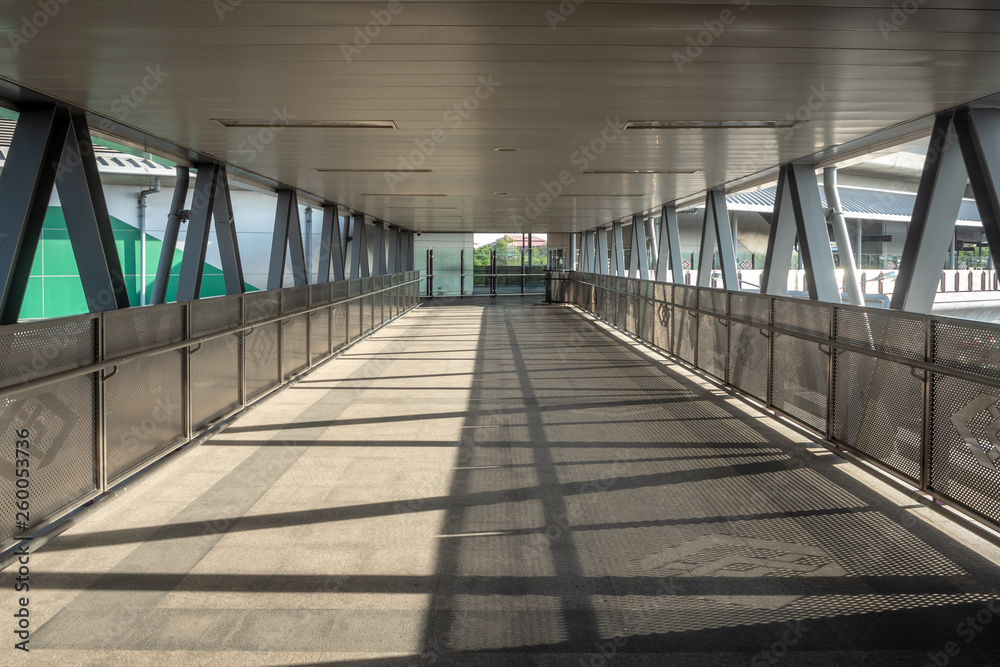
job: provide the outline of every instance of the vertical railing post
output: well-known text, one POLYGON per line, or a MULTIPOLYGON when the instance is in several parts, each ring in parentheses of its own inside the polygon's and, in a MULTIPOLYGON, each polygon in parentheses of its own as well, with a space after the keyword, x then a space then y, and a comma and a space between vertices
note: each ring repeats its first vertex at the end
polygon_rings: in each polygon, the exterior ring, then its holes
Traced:
POLYGON ((460 296, 464 297, 465 293, 464 291, 465 269, 464 262, 465 252, 464 248, 460 250, 460 296))
MULTIPOLYGON (((923 370, 922 432, 920 489, 927 492, 931 486, 930 466, 931 458, 931 449, 933 434, 931 423, 932 411, 932 376, 929 371, 923 370)), ((934 325, 931 315, 924 315, 923 319, 924 339, 924 363, 931 363, 934 355, 933 345, 934 341, 934 325)))
MULTIPOLYGON (((191 439, 193 432, 191 378, 191 351, 189 346, 184 348, 184 379, 182 391, 184 406, 185 434, 187 441, 191 439)), ((192 302, 186 302, 183 307, 184 319, 185 323, 184 328, 185 339, 190 341, 192 334, 192 302)))
POLYGON ((833 303, 829 303, 828 306, 828 366, 827 389, 827 410, 825 436, 828 441, 832 441, 834 428, 834 378, 836 349, 833 344, 836 333, 836 323, 837 309, 833 303))
MULTIPOLYGON (((97 467, 98 487, 102 493, 106 493, 108 488, 107 459, 107 434, 105 384, 105 372, 102 368, 97 373, 95 385, 96 414, 98 423, 96 432, 97 436, 96 451, 95 451, 97 467)), ((106 328, 105 315, 102 311, 97 318, 98 352, 98 359, 103 362, 106 357, 106 328)))
MULTIPOLYGON (((239 349, 238 368, 239 376, 239 403, 241 408, 245 408, 247 404, 246 365, 246 341, 247 333, 245 329, 240 332, 239 339, 239 349)), ((242 295, 239 299, 240 309, 240 317, 239 321, 241 325, 245 325, 247 317, 246 312, 246 297, 242 295)))

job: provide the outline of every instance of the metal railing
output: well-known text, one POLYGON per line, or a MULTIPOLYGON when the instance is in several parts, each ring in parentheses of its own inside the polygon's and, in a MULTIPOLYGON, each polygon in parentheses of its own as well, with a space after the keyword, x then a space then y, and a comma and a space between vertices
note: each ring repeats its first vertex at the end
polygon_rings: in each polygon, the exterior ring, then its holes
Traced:
POLYGON ((0 551, 94 498, 272 392, 349 345, 419 305, 419 271, 25 323, 0 327, 0 504, 0 551))
POLYGON ((552 276, 551 294, 564 293, 566 301, 659 348, 802 425, 829 442, 918 487, 924 493, 995 528, 1000 527, 1000 325, 974 321, 739 292, 575 272, 552 276))

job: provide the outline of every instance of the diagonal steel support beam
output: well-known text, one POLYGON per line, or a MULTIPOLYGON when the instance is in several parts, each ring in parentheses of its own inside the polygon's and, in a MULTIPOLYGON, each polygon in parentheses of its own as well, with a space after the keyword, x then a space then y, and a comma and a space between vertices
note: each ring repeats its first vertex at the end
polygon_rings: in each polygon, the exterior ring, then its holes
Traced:
POLYGON ((768 245, 765 257, 765 264, 761 280, 761 292, 773 296, 786 295, 792 253, 794 249, 796 234, 796 226, 790 191, 786 185, 787 179, 788 165, 781 165, 779 172, 774 208, 770 225, 768 245))
POLYGON ((612 275, 620 277, 627 277, 627 271, 624 259, 624 246, 622 224, 620 221, 612 222, 612 275))
POLYGON ((210 225, 215 205, 216 187, 221 167, 217 164, 198 164, 191 213, 177 287, 177 301, 195 300, 199 297, 210 232, 210 225))
POLYGON ((398 273, 400 270, 399 266, 400 252, 400 239, 399 228, 392 224, 389 228, 388 254, 387 261, 387 272, 390 274, 398 273))
POLYGON ((76 260, 89 312, 101 312, 129 307, 129 297, 114 236, 86 119, 81 115, 73 115, 71 120, 56 178, 56 182, 70 240, 76 260))
MULTIPOLYGON (((340 238, 338 208, 337 205, 324 205, 320 244, 319 263, 317 277, 317 283, 331 282, 331 265, 334 265, 334 273, 336 274, 336 263, 339 257, 339 246, 340 238)), ((334 280, 342 280, 343 265, 340 265, 341 275, 334 280)))
POLYGON ((54 106, 22 112, 19 117, 4 168, 0 174, 0 215, 2 219, 0 245, 0 324, 12 324, 18 321, 32 265, 48 207, 56 172, 71 120, 67 112, 54 106))
POLYGON ((369 260, 369 252, 367 234, 367 226, 365 222, 365 215, 356 212, 353 219, 351 246, 351 278, 365 278, 370 277, 369 260))
POLYGON ((972 187, 986 236, 994 266, 1000 266, 1000 109, 963 109, 956 113, 954 121, 963 155, 967 173, 972 187))
POLYGON ((630 238, 630 264, 628 272, 628 277, 637 277, 643 280, 649 280, 648 257, 646 242, 645 223, 643 214, 633 214, 630 238))
POLYGON ((711 287, 713 256, 716 247, 718 247, 725 289, 735 290, 739 289, 735 261, 735 252, 724 192, 718 189, 708 191, 703 222, 702 237, 699 262, 698 283, 700 287, 711 287))
POLYGON ((682 259, 680 248, 679 231, 676 210, 673 205, 664 205, 661 209, 661 214, 658 225, 659 229, 657 234, 658 244, 656 272, 655 280, 662 282, 667 282, 667 271, 671 271, 671 279, 673 283, 680 284, 684 283, 682 259))
POLYGON ((890 305, 891 309, 930 314, 946 256, 954 235, 954 230, 968 178, 952 114, 939 116, 935 121, 907 235, 890 305))
POLYGON ((231 195, 225 166, 220 165, 215 185, 214 216, 216 234, 227 295, 240 294, 245 293, 245 283, 235 224, 231 195))
POLYGON ((609 260, 608 231, 604 228, 597 228, 596 233, 596 240, 597 240, 595 261, 596 265, 596 273, 602 275, 609 275, 609 260))
POLYGON ((294 285, 299 286, 308 284, 301 230, 298 212, 298 204, 295 190, 278 190, 275 222, 272 240, 268 278, 268 289, 279 289, 283 286, 286 252, 287 250, 291 261, 294 285))
POLYGON ((386 274, 385 223, 377 219, 374 225, 372 242, 373 246, 372 269, 372 275, 379 276, 386 274))

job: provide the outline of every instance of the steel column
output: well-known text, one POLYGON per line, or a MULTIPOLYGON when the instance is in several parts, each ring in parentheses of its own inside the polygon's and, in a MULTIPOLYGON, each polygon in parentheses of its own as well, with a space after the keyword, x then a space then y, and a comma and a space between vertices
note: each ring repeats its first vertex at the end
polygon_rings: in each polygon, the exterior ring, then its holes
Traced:
POLYGON ((165 304, 167 288, 176 250, 176 245, 183 211, 189 186, 189 171, 187 167, 177 166, 175 170, 175 184, 163 239, 160 256, 155 276, 151 304, 165 304))
POLYGON ((890 306, 891 309, 930 314, 945 259, 966 188, 967 175, 952 115, 948 114, 936 119, 906 238, 890 306))
POLYGON ((219 165, 215 188, 214 217, 216 234, 217 238, 227 295, 245 293, 245 284, 235 225, 231 196, 225 166, 219 165))
POLYGON ((788 182, 800 245, 800 253, 806 273, 810 298, 826 302, 841 303, 840 290, 837 281, 825 216, 819 198, 818 184, 813 165, 792 164, 787 171, 788 182))
POLYGON ((364 214, 356 213, 353 217, 353 222, 351 246, 351 278, 366 278, 370 276, 367 233, 364 214))
POLYGON ((56 178, 56 186, 59 193, 69 238, 71 242, 89 311, 100 312, 129 307, 129 300, 120 259, 113 234, 103 189, 85 117, 79 114, 71 118, 56 178))
POLYGON ((796 235, 796 227, 790 191, 786 184, 789 166, 783 164, 780 168, 775 198, 775 202, 770 225, 768 245, 765 257, 765 264, 761 279, 761 292, 773 296, 785 295, 787 291, 788 276, 796 235))
POLYGON ((0 324, 12 324, 18 321, 30 273, 55 180, 55 166, 59 162, 70 123, 69 115, 63 110, 53 106, 42 109, 22 112, 19 117, 4 168, 0 174, 0 212, 4 217, 3 227, 5 236, 0 244, 0 324))
POLYGON ((646 242, 645 224, 643 214, 634 214, 632 220, 632 227, 630 237, 630 265, 627 273, 628 277, 637 277, 643 280, 649 280, 648 253, 646 242))
POLYGON ((400 239, 399 228, 392 224, 389 229, 389 239, 388 248, 387 269, 388 273, 392 274, 400 272, 399 264, 400 256, 400 239))
MULTIPOLYGON (((658 259, 657 231, 653 215, 648 218, 644 218, 644 229, 648 243, 648 250, 650 257, 650 262, 654 272, 657 265, 658 259)), ((648 280, 648 275, 643 278, 648 280)))
POLYGON ((190 218, 178 281, 176 301, 187 301, 199 298, 203 272, 216 193, 216 186, 220 164, 198 164, 190 218))
POLYGON ((620 221, 612 222, 612 275, 620 277, 627 277, 627 270, 624 260, 624 245, 622 229, 622 224, 620 221))
MULTIPOLYGON (((331 267, 335 250, 339 250, 339 230, 334 229, 339 226, 339 218, 336 205, 324 205, 321 232, 319 259, 319 264, 317 272, 317 283, 323 283, 330 282, 331 267)), ((342 277, 337 279, 341 281, 342 277)))

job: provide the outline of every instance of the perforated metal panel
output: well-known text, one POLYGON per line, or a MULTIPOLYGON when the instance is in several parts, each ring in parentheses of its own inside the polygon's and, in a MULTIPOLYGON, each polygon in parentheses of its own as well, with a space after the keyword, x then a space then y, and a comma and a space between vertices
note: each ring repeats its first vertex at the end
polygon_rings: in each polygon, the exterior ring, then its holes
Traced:
POLYGON ((241 322, 241 296, 230 296, 196 300, 188 303, 191 322, 191 335, 195 337, 237 327, 241 322))
POLYGON ((295 373, 300 371, 308 365, 307 346, 308 335, 307 314, 293 317, 282 326, 282 340, 283 368, 286 379, 295 373))
POLYGON ((372 296, 373 320, 375 327, 381 326, 384 322, 384 314, 383 310, 385 293, 380 291, 372 296))
POLYGON ((924 318, 883 310, 869 309, 865 310, 857 309, 835 308, 835 335, 837 340, 859 347, 916 361, 922 361, 924 357, 924 318))
POLYGON ((623 324, 624 330, 631 334, 636 335, 638 332, 638 289, 639 285, 637 280, 627 280, 626 287, 627 294, 621 295, 624 305, 624 311, 623 324))
POLYGON ((957 369, 989 379, 1000 380, 1000 327, 992 326, 982 323, 960 323, 953 320, 932 321, 932 358, 935 363, 944 367, 957 369))
POLYGON ((830 320, 830 307, 824 304, 799 300, 774 299, 774 326, 789 332, 797 332, 828 339, 830 334, 829 328, 830 320))
POLYGON ((330 322, 331 314, 329 309, 323 309, 309 314, 310 320, 309 328, 310 340, 310 354, 314 363, 328 356, 330 352, 330 322))
POLYGON ((730 313, 732 318, 765 325, 770 324, 770 298, 762 295, 730 293, 730 313))
POLYGON ((953 500, 996 524, 1000 522, 1000 389, 934 373, 931 379, 931 414, 930 489, 953 500))
MULTIPOLYGON (((61 382, 5 399, 0 399, 0 543, 27 531, 15 523, 23 519, 29 529, 54 514, 73 505, 97 489, 96 443, 96 373, 61 382), (23 439, 28 442, 30 507, 28 516, 17 516, 16 458, 16 442, 23 439), (17 433, 23 429, 28 430, 28 438, 21 438, 17 433)), ((51 340, 52 331, 44 331, 41 340, 51 340)))
POLYGON ((258 292, 250 292, 244 295, 244 322, 250 324, 276 317, 280 314, 279 293, 276 291, 260 291, 258 292))
POLYGON ((278 342, 279 323, 271 323, 257 327, 245 338, 246 354, 245 368, 247 397, 252 398, 258 396, 279 383, 278 342))
POLYGON ((775 407, 820 431, 825 433, 827 418, 827 387, 829 358, 816 343, 781 334, 774 334, 772 362, 772 400, 775 407))
POLYGON ((673 312, 675 337, 675 347, 674 354, 691 364, 695 364, 695 352, 697 344, 698 326, 698 319, 696 313, 680 307, 674 307, 673 312))
POLYGON ((898 472, 919 485, 921 476, 923 428, 923 377, 915 377, 907 366, 842 350, 835 357, 834 434, 837 440, 867 455, 898 472))
POLYGON ((105 381, 106 447, 109 485, 115 483, 131 470, 184 441, 186 437, 184 422, 184 351, 173 351, 123 364, 114 375, 105 381))
POLYGON ((373 330, 373 326, 372 319, 373 315, 372 298, 371 296, 367 296, 361 299, 362 306, 362 310, 360 314, 361 334, 366 334, 373 330))
POLYGON ((331 324, 332 330, 333 350, 335 351, 345 346, 348 342, 347 335, 349 306, 345 303, 341 303, 332 307, 332 317, 331 324))
POLYGON ((330 303, 331 287, 331 283, 324 283, 322 284, 314 285, 309 288, 310 291, 309 300, 310 307, 320 306, 330 303))
POLYGON ((239 335, 228 335, 205 342, 192 356, 190 361, 192 420, 194 430, 200 430, 213 421, 233 410, 239 405, 239 358, 241 341, 239 335))
POLYGON ((642 296, 639 301, 639 310, 637 334, 641 339, 651 344, 655 345, 656 304, 652 297, 652 289, 642 290, 647 293, 642 296))
POLYGON ((349 295, 349 285, 348 281, 339 281, 330 284, 331 292, 331 303, 335 303, 343 301, 347 299, 349 295))
POLYGON ((92 363, 97 360, 98 344, 97 318, 92 315, 53 321, 29 323, 7 326, 0 329, 0 384, 6 387, 92 363))
POLYGON ((673 289, 674 291, 674 303, 680 305, 693 309, 697 307, 697 288, 685 285, 675 285, 673 289))
POLYGON ((698 355, 697 359, 699 368, 724 381, 726 377, 726 357, 728 346, 728 324, 719 314, 703 314, 699 316, 698 343, 698 355))
POLYGON ((356 299, 351 301, 349 306, 350 310, 349 315, 350 339, 351 343, 360 337, 362 329, 361 328, 362 308, 361 299, 356 299))
POLYGON ((654 301, 653 325, 654 329, 652 342, 658 347, 669 353, 673 353, 673 324, 672 311, 673 307, 667 302, 660 300, 654 301))
POLYGON ((728 298, 727 293, 723 291, 706 289, 698 289, 698 306, 700 310, 723 316, 728 315, 728 310, 727 306, 728 298))
POLYGON ((281 310, 282 314, 296 313, 309 307, 309 286, 299 286, 282 290, 281 299, 281 310))
POLYGON ((768 351, 770 339, 767 331, 755 326, 731 323, 730 336, 729 381, 732 385, 766 403, 768 396, 768 382, 769 378, 768 361, 768 351))
POLYGON ((104 319, 105 358, 110 359, 183 341, 186 329, 185 324, 186 304, 173 303, 157 306, 124 309, 105 313, 104 319))

